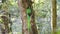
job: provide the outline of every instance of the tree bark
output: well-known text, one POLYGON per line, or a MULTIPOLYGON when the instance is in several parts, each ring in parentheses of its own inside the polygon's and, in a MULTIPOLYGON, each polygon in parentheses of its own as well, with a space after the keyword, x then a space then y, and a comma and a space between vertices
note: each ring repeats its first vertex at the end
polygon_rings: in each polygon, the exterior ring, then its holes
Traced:
POLYGON ((38 34, 38 33, 35 21, 35 14, 34 13, 36 12, 32 11, 31 20, 31 26, 33 34, 38 34))
POLYGON ((22 1, 18 0, 18 5, 20 9, 22 12, 21 11, 22 15, 22 34, 38 34, 38 33, 35 21, 35 16, 34 12, 32 8, 32 4, 31 0, 29 1, 31 2, 27 2, 30 0, 20 0, 22 1), (30 7, 32 11, 31 16, 31 27, 32 31, 28 32, 27 23, 27 16, 26 11, 27 7, 30 7))
POLYGON ((27 26, 27 20, 26 9, 27 5, 26 0, 20 0, 22 1, 18 0, 18 4, 20 11, 21 9, 21 13, 22 23, 22 34, 29 34, 27 26))
POLYGON ((58 34, 56 32, 57 20, 57 10, 56 6, 57 8, 56 2, 57 4, 56 0, 52 0, 52 27, 53 29, 52 30, 53 34, 58 34))
POLYGON ((30 0, 30 4, 29 5, 31 9, 31 27, 33 34, 38 34, 37 27, 35 21, 35 11, 33 9, 32 3, 34 3, 30 0))

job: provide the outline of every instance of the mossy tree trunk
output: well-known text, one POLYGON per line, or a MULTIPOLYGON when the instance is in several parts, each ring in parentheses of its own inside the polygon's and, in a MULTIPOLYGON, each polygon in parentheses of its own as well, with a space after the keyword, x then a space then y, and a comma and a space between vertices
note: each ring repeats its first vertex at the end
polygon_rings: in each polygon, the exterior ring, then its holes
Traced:
POLYGON ((27 5, 26 0, 18 0, 18 3, 19 9, 21 12, 22 24, 22 34, 29 34, 27 26, 27 20, 26 9, 27 5))
POLYGON ((28 5, 31 9, 31 19, 30 23, 31 21, 31 26, 32 32, 30 33, 34 34, 38 34, 38 33, 35 21, 35 11, 33 9, 32 3, 33 4, 32 0, 30 0, 28 3, 28 5))
POLYGON ((22 1, 18 0, 18 4, 19 8, 21 11, 22 17, 21 15, 22 19, 22 34, 38 34, 36 25, 35 20, 35 14, 34 13, 36 12, 33 11, 32 4, 31 0, 20 0, 22 1), (31 17, 30 15, 31 18, 31 22, 30 20, 31 26, 32 31, 29 32, 28 30, 27 23, 27 16, 26 11, 27 7, 30 7, 32 12, 31 13, 31 17), (29 1, 29 2, 28 3, 28 1, 29 1))
POLYGON ((52 30, 53 34, 58 34, 56 32, 57 20, 57 7, 56 9, 57 5, 56 3, 58 2, 56 0, 52 0, 52 30))
POLYGON ((35 10, 34 12, 32 8, 31 20, 31 26, 33 34, 38 34, 38 33, 35 21, 35 10))

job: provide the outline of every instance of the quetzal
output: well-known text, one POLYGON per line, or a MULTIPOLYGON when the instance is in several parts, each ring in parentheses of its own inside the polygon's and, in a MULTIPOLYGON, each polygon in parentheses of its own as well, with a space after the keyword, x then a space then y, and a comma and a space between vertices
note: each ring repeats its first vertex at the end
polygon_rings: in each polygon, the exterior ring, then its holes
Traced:
POLYGON ((27 22, 28 31, 32 30, 31 29, 30 19, 31 15, 31 10, 29 6, 26 11, 27 11, 27 18, 28 24, 27 22))

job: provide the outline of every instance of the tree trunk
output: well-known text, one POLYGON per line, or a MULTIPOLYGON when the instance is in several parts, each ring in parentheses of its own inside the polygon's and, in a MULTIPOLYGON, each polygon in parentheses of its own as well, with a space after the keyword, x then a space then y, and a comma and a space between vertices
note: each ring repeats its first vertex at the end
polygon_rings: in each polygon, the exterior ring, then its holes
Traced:
POLYGON ((31 2, 27 2, 30 0, 20 0, 22 1, 18 0, 18 5, 20 9, 22 12, 21 11, 22 15, 22 34, 38 34, 37 29, 35 22, 35 16, 34 12, 32 8, 32 4, 31 0, 29 1, 31 2), (32 11, 31 16, 31 27, 32 31, 30 32, 28 31, 27 24, 27 16, 26 11, 27 7, 30 7, 32 11))
POLYGON ((27 20, 26 9, 27 3, 26 5, 26 0, 18 0, 18 3, 19 9, 21 12, 22 24, 22 34, 29 34, 27 26, 27 20))
POLYGON ((56 6, 57 8, 56 2, 57 4, 56 0, 52 0, 52 27, 53 29, 52 30, 53 34, 58 34, 56 32, 57 20, 57 10, 56 6))
POLYGON ((31 26, 33 34, 38 34, 38 33, 35 21, 35 14, 34 13, 36 12, 32 11, 31 20, 31 26))
POLYGON ((38 34, 38 33, 35 21, 35 11, 33 10, 32 3, 34 3, 30 0, 30 5, 29 5, 31 9, 31 27, 33 34, 38 34))

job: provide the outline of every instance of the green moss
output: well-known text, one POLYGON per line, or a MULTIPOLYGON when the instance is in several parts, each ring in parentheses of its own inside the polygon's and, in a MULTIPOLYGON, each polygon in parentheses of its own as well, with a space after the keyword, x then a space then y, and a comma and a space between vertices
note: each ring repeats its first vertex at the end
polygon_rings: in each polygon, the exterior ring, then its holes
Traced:
POLYGON ((59 31, 58 29, 57 34, 60 34, 60 30, 59 31))

